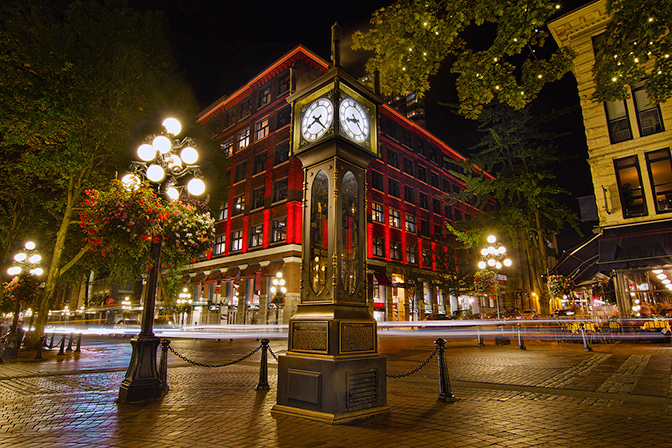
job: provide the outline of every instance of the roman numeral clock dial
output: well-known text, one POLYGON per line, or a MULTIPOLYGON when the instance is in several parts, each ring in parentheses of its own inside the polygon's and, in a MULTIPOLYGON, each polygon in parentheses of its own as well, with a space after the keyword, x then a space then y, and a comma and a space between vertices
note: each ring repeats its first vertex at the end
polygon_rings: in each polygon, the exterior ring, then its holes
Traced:
POLYGON ((339 112, 339 119, 343 129, 348 137, 355 142, 360 143, 365 141, 369 138, 370 130, 370 122, 369 115, 363 105, 351 98, 346 98, 340 103, 339 112))
POLYGON ((301 133, 304 139, 309 142, 313 142, 321 138, 330 129, 333 122, 333 104, 328 98, 319 98, 308 105, 303 114, 301 121, 301 133))

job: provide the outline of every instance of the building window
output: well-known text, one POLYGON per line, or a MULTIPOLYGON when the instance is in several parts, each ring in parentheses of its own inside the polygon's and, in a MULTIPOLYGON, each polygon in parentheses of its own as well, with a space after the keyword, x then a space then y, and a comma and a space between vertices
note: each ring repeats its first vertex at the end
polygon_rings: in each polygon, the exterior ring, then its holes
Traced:
POLYGON ((286 92, 290 90, 290 74, 291 73, 287 72, 286 73, 280 76, 279 79, 279 84, 278 93, 281 94, 286 92))
POLYGON ((411 136, 411 135, 408 131, 404 130, 402 130, 402 144, 409 148, 411 148, 412 141, 411 136))
POLYGON ((261 246, 263 242, 263 224, 259 224, 250 227, 250 234, 249 247, 251 248, 261 246))
POLYGON ((247 128, 243 130, 238 134, 238 150, 241 150, 248 146, 250 142, 250 130, 251 129, 247 128))
POLYGON ((422 220, 421 219, 419 232, 421 236, 429 237, 430 236, 430 232, 429 223, 427 220, 422 220))
POLYGON ((228 202, 225 202, 222 206, 219 211, 219 215, 218 217, 220 221, 228 218, 228 202))
POLYGON ((389 209, 389 226, 397 228, 401 228, 401 215, 399 210, 389 209))
POLYGON ((251 102, 249 99, 241 103, 240 110, 240 117, 241 119, 246 117, 250 115, 251 113, 252 105, 251 107, 251 102))
POLYGON ((256 141, 260 140, 268 136, 270 131, 270 122, 269 117, 265 117, 256 123, 255 126, 256 133, 255 136, 256 141))
POLYGON ((405 231, 415 233, 417 230, 416 222, 416 218, 414 215, 406 214, 405 219, 405 231))
POLYGON ((407 244, 406 249, 406 262, 409 263, 417 263, 417 249, 415 245, 407 244))
POLYGON ((265 171, 266 167, 267 160, 266 159, 267 157, 266 152, 263 152, 256 155, 255 154, 254 163, 254 170, 253 175, 255 175, 265 171))
POLYGON ((451 193, 452 189, 450 180, 449 180, 445 178, 443 180, 443 191, 446 193, 451 193))
POLYGON ((283 142, 276 146, 275 150, 274 161, 275 166, 279 165, 289 160, 289 140, 283 142))
POLYGON ((222 234, 216 236, 214 242, 213 251, 213 255, 219 255, 224 253, 225 251, 225 236, 226 235, 222 234))
POLYGON ((372 203, 372 221, 382 223, 384 223, 384 208, 383 204, 376 203, 372 203))
POLYGON ((235 169, 234 170, 234 183, 240 182, 246 179, 246 166, 247 162, 243 161, 236 165, 235 169))
POLYGON ((437 199, 433 199, 432 202, 433 212, 436 214, 441 215, 441 202, 437 199))
POLYGON ((384 191, 383 174, 372 170, 372 188, 379 191, 384 191))
POLYGON ((459 221, 463 219, 463 213, 461 209, 453 209, 454 211, 454 219, 455 221, 459 221))
POLYGON ((428 210, 428 197, 426 193, 420 192, 419 195, 419 206, 424 209, 427 210, 428 210))
POLYGON ((417 153, 421 155, 426 157, 426 148, 424 140, 420 139, 417 139, 417 144, 416 142, 417 149, 417 153))
POLYGON ((672 162, 670 156, 670 150, 667 148, 660 150, 646 153, 646 158, 649 175, 651 181, 651 185, 655 200, 656 213, 667 213, 672 211, 672 162))
POLYGON ((397 132, 396 125, 393 121, 386 118, 385 117, 382 121, 382 130, 384 134, 391 138, 397 141, 397 137, 396 132, 397 132))
POLYGON ((660 111, 658 104, 652 103, 649 99, 648 95, 644 86, 644 82, 639 82, 633 89, 633 95, 640 135, 644 136, 662 132, 663 128, 660 111))
POLYGON ((393 260, 401 260, 401 243, 392 241, 390 243, 390 258, 393 260))
POLYGON ((273 203, 277 202, 282 201, 287 199, 288 191, 288 177, 283 179, 277 180, 273 183, 273 203))
POLYGON ((619 191, 620 199, 624 218, 630 218, 648 215, 645 197, 642 185, 637 155, 615 160, 614 162, 619 191))
POLYGON ((272 221, 271 230, 271 242, 277 242, 286 240, 286 217, 276 219, 272 221))
POLYGON ((374 256, 383 257, 385 256, 384 249, 384 243, 382 238, 378 237, 372 237, 372 251, 374 256))
POLYGON ((435 223, 434 226, 434 235, 437 237, 441 237, 443 236, 443 232, 441 224, 437 223, 435 223))
POLYGON ((263 207, 264 205, 265 188, 266 187, 262 186, 261 187, 254 189, 252 193, 252 203, 251 208, 252 210, 263 207))
POLYGON ((427 169, 424 167, 420 165, 418 167, 418 179, 421 181, 426 183, 427 181, 427 169))
POLYGON ((393 197, 400 198, 400 186, 399 182, 395 180, 389 179, 388 182, 388 194, 393 197))
POLYGON ((233 252, 242 250, 243 231, 241 230, 238 230, 231 232, 231 245, 230 250, 233 252))
POLYGON ((625 101, 613 101, 611 102, 605 102, 605 109, 607 117, 610 140, 612 144, 632 139, 632 135, 625 101))
POLYGON ((388 161, 387 161, 389 166, 391 166, 395 168, 399 168, 398 155, 396 151, 390 150, 388 149, 387 153, 388 161))
POLYGON ((271 87, 270 85, 263 88, 259 91, 258 102, 258 108, 264 107, 265 106, 269 104, 271 99, 271 87))
POLYGON ((427 249, 423 249, 422 254, 422 261, 423 267, 430 268, 432 265, 432 255, 431 251, 427 249))
POLYGON ((405 158, 403 160, 403 172, 412 176, 413 176, 413 164, 411 159, 405 158))
POLYGON ((445 218, 448 219, 453 219, 452 207, 450 205, 446 205, 444 208, 445 218))
POLYGON ((411 204, 415 204, 415 191, 411 186, 405 185, 404 188, 404 200, 409 203, 411 204))
POLYGON ((245 198, 244 194, 239 196, 235 197, 233 201, 233 205, 232 216, 236 216, 241 214, 244 212, 245 202, 245 198))
POLYGON ((291 110, 290 106, 287 106, 277 112, 277 124, 276 129, 279 129, 289 124, 290 122, 291 114, 291 110))
POLYGON ((221 147, 227 157, 233 154, 233 138, 228 138, 225 142, 221 144, 221 147))
POLYGON ((439 179, 438 173, 430 172, 430 185, 431 185, 436 188, 440 188, 439 179))

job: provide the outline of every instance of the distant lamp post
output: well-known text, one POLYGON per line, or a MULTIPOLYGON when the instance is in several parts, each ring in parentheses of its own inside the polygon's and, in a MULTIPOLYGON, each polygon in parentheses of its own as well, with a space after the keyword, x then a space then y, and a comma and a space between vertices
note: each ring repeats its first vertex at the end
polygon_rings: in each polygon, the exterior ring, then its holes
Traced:
POLYGON ((481 259, 478 264, 479 269, 484 270, 489 270, 495 272, 495 295, 497 307, 497 316, 499 320, 501 317, 499 299, 499 284, 498 271, 504 267, 509 267, 512 265, 512 261, 506 257, 506 248, 498 242, 494 234, 487 237, 487 244, 481 249, 481 259))
POLYGON ((185 286, 182 291, 178 296, 176 303, 179 311, 180 321, 180 325, 186 325, 185 313, 191 303, 191 295, 185 286))
MULTIPOLYGON (((186 137, 181 140, 176 137, 181 131, 181 125, 177 119, 169 118, 162 123, 166 131, 158 135, 147 136, 144 144, 139 147, 137 153, 141 161, 133 161, 130 167, 131 172, 120 179, 126 188, 133 189, 145 180, 149 180, 155 187, 160 197, 166 200, 177 200, 180 195, 180 187, 177 182, 184 177, 191 176, 187 184, 188 193, 195 196, 203 194, 206 186, 201 178, 200 166, 196 165, 199 156, 191 137, 186 137)), ((156 297, 161 259, 161 239, 153 239, 150 248, 152 267, 149 271, 145 298, 142 310, 141 332, 131 342, 133 350, 129 367, 120 387, 119 400, 126 402, 131 402, 157 398, 161 395, 162 390, 156 363, 156 352, 160 339, 154 335, 153 330, 156 297)))
POLYGON ((275 315, 276 324, 278 323, 279 315, 279 310, 281 306, 285 304, 285 295, 287 291, 285 285, 285 281, 282 272, 278 272, 272 281, 272 285, 270 290, 273 295, 271 300, 271 304, 275 306, 276 312, 276 317, 275 315))
POLYGON ((21 284, 26 281, 30 281, 30 278, 38 277, 43 274, 43 270, 40 266, 41 257, 36 250, 35 242, 29 241, 24 244, 24 249, 16 254, 13 258, 13 265, 6 271, 10 276, 14 277, 8 285, 7 292, 14 297, 16 302, 10 333, 16 333, 19 319, 21 304, 21 300, 28 300, 25 296, 29 291, 25 291, 21 284))
POLYGON ((132 308, 130 299, 126 296, 122 302, 122 315, 124 319, 129 318, 130 318, 130 313, 132 308))

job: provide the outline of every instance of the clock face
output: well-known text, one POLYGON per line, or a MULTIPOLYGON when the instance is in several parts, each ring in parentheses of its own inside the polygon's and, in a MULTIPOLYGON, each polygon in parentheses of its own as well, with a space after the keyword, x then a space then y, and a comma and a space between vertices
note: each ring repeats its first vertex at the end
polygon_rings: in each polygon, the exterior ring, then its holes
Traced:
POLYGON ((319 98, 308 105, 303 115, 301 122, 301 133, 305 140, 312 142, 322 137, 329 129, 333 121, 333 104, 328 98, 319 98))
POLYGON ((339 114, 339 118, 342 126, 349 138, 356 142, 363 142, 368 139, 370 132, 370 125, 369 116, 365 108, 358 102, 350 98, 346 98, 340 103, 339 114))

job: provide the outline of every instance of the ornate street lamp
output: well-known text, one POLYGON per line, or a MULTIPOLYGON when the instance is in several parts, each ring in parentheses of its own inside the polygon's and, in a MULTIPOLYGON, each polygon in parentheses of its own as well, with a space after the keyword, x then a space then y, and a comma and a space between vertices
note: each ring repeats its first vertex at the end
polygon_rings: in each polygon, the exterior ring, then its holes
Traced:
POLYGON ((179 311, 180 319, 180 325, 186 325, 185 313, 188 308, 192 303, 191 299, 191 295, 185 286, 182 291, 178 296, 176 303, 178 307, 179 311))
POLYGON ((497 316, 500 320, 499 287, 498 271, 504 267, 508 267, 512 265, 512 261, 506 257, 506 248, 498 242, 494 234, 487 237, 487 243, 480 252, 482 257, 478 264, 479 269, 484 270, 489 270, 495 273, 495 294, 497 306, 497 316))
POLYGON ((123 319, 130 318, 130 313, 132 309, 131 304, 130 298, 126 296, 122 302, 122 315, 123 319))
MULTIPOLYGON (((206 188, 201 178, 200 166, 196 165, 198 155, 193 141, 189 136, 180 140, 177 136, 181 131, 181 124, 175 118, 167 118, 163 123, 165 131, 158 135, 147 136, 144 143, 138 149, 137 153, 141 161, 133 161, 130 167, 131 172, 122 178, 122 183, 128 188, 135 188, 147 179, 154 185, 160 197, 166 200, 178 200, 182 187, 178 183, 180 179, 190 176, 187 186, 188 193, 195 196, 202 195, 206 188)), ((152 267, 149 271, 144 303, 142 310, 141 332, 131 342, 133 349, 129 367, 120 387, 119 400, 129 402, 158 398, 162 391, 156 363, 156 352, 160 339, 153 334, 153 327, 156 297, 161 261, 161 239, 153 239, 150 248, 152 267)))
POLYGON ((16 254, 13 258, 13 265, 6 271, 9 275, 14 277, 8 286, 8 292, 13 295, 16 301, 12 324, 8 338, 8 342, 12 351, 15 349, 18 353, 18 348, 21 343, 22 337, 17 330, 19 320, 21 304, 21 300, 27 298, 19 296, 25 292, 20 291, 22 281, 30 281, 29 278, 42 276, 43 270, 40 266, 41 257, 36 250, 35 242, 29 241, 24 244, 24 249, 16 254), (16 293, 11 293, 11 288, 17 288, 16 293))

